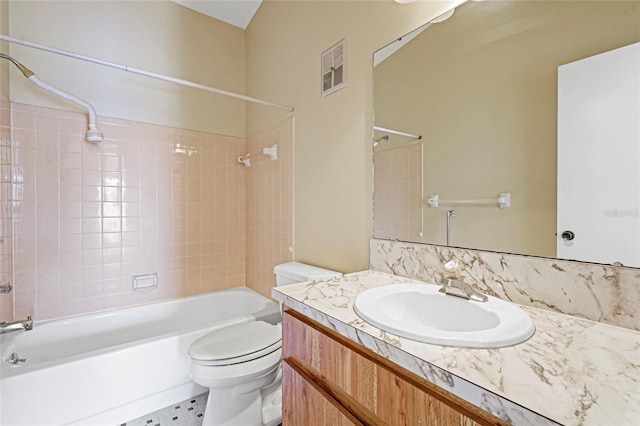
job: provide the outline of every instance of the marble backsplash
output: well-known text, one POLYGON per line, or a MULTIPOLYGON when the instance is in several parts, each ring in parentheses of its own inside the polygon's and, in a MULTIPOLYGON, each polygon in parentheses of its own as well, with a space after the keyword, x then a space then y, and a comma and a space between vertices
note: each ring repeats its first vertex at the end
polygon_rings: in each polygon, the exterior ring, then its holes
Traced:
POLYGON ((561 313, 634 330, 640 330, 640 269, 553 259, 411 243, 372 239, 370 243, 370 266, 372 270, 435 283, 443 277, 441 265, 452 258, 457 259, 463 266, 462 276, 481 292, 516 303, 561 313))

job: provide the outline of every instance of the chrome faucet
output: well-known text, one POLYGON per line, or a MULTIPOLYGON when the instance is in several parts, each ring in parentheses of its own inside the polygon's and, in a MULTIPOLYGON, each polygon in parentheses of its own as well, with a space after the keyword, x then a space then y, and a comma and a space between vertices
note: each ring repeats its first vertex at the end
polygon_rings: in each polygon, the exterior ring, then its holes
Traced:
POLYGON ((9 363, 16 365, 20 363, 22 363, 26 362, 26 359, 22 358, 20 358, 18 354, 15 352, 14 351, 6 361, 9 363))
POLYGON ((27 319, 19 320, 11 322, 0 322, 0 334, 3 334, 12 332, 22 330, 28 331, 33 329, 33 324, 32 317, 28 315, 27 319))
POLYGON ((444 286, 439 289, 441 293, 479 302, 487 302, 489 297, 475 290, 470 284, 466 283, 460 275, 461 268, 456 260, 450 260, 443 265, 443 270, 446 276, 439 281, 444 286))

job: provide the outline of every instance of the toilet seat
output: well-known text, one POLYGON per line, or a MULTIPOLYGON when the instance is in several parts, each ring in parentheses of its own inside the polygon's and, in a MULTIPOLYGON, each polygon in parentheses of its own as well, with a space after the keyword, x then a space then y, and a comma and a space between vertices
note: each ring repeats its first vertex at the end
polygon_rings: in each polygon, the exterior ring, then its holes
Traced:
POLYGON ((274 325, 261 321, 255 321, 223 328, 210 333, 194 341, 189 348, 188 352, 192 362, 205 366, 227 366, 256 360, 281 349, 282 344, 281 331, 281 324, 274 325))

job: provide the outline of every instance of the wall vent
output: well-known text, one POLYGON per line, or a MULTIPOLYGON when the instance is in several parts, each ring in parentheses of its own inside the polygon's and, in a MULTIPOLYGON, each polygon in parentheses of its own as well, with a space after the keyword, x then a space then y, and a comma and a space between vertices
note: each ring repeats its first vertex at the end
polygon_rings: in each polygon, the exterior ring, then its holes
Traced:
POLYGON ((324 52, 323 52, 321 57, 322 67, 322 96, 326 96, 339 90, 346 87, 346 39, 344 39, 339 42, 324 52))

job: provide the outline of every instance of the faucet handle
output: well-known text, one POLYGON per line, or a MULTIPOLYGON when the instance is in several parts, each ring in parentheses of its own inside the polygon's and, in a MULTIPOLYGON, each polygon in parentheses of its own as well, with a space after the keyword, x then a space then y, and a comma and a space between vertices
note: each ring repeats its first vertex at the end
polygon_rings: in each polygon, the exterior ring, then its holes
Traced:
POLYGON ((459 262, 455 259, 451 259, 445 263, 442 267, 442 269, 446 278, 452 280, 458 280, 461 275, 462 268, 459 262))

